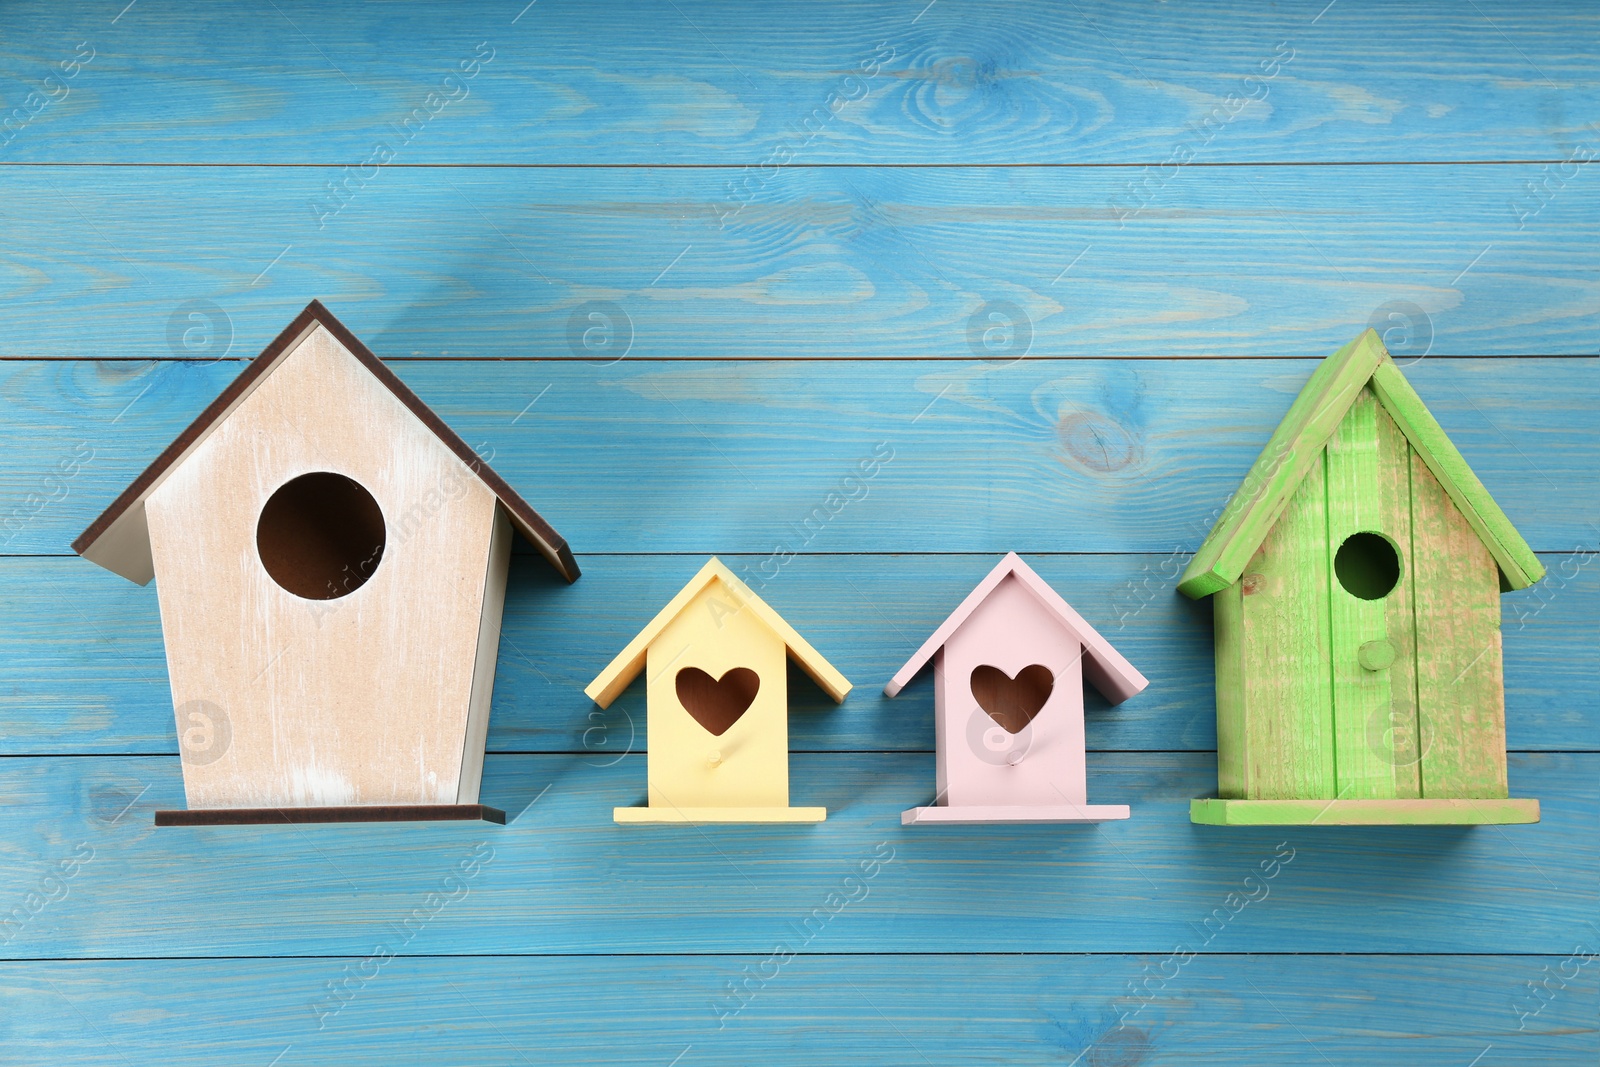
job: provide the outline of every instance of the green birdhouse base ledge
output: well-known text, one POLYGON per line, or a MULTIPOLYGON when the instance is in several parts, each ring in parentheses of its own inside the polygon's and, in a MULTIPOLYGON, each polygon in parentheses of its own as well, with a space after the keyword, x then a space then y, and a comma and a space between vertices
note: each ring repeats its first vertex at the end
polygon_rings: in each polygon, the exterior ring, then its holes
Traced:
POLYGON ((1541 815, 1538 799, 1516 798, 1483 798, 1471 799, 1192 799, 1190 812, 1192 824, 1231 826, 1339 825, 1490 825, 1538 823, 1541 815))

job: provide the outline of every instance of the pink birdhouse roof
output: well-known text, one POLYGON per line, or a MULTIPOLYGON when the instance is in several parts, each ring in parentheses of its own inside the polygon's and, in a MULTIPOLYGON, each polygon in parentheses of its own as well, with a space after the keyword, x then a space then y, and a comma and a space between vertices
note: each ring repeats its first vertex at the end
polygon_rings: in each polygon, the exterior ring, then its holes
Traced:
POLYGON ((1013 576, 1050 611, 1084 648, 1084 678, 1112 704, 1117 704, 1145 689, 1149 682, 1054 590, 1014 553, 1008 553, 932 634, 886 686, 884 692, 889 698, 897 695, 967 621, 973 613, 995 590, 1006 577, 1013 576))

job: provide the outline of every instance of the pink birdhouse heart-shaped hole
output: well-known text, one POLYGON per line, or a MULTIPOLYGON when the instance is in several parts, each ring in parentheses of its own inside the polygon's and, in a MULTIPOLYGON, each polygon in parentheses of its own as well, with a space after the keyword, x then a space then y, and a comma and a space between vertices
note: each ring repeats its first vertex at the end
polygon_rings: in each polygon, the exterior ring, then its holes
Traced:
POLYGON ((759 690, 760 678, 754 670, 741 667, 730 669, 718 680, 697 667, 687 667, 679 671, 676 677, 676 691, 680 703, 697 722, 713 735, 720 736, 739 720, 752 704, 759 690))
POLYGON ((1026 728, 1047 702, 1053 690, 1053 675, 1045 665, 1033 664, 1024 668, 1013 678, 1000 669, 989 665, 981 665, 973 670, 970 681, 971 690, 980 707, 1004 729, 1014 735, 1026 728))

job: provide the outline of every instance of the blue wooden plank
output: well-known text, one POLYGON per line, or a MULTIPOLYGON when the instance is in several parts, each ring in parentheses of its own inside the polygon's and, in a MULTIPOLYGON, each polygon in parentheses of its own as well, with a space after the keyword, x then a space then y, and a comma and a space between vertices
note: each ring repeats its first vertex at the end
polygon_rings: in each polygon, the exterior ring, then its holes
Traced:
POLYGON ((1600 325, 1600 184, 1581 169, 1554 185, 1539 165, 1186 168, 1129 192, 1130 171, 1095 169, 786 169, 771 179, 748 209, 726 219, 725 170, 642 168, 614 170, 385 169, 325 211, 330 169, 29 167, 4 170, 7 255, 0 263, 0 355, 18 357, 215 358, 230 332, 236 355, 254 354, 312 297, 323 299, 382 355, 492 357, 709 357, 942 358, 1248 356, 1320 355, 1334 350, 1376 319, 1405 355, 1593 354, 1600 325), (229 328, 188 320, 190 300, 216 305, 229 328), (613 305, 616 332, 587 333, 594 304, 613 305))
POLYGON ((1593 830, 1600 755, 1520 754, 1510 757, 1511 790, 1544 800, 1541 824, 1508 828, 1208 828, 1188 822, 1188 799, 1214 792, 1217 772, 1210 754, 1102 754, 1089 764, 1089 799, 1131 803, 1131 820, 1094 826, 902 828, 898 813, 933 796, 933 758, 924 754, 801 754, 792 759, 791 788, 796 802, 829 806, 828 821, 808 827, 630 827, 611 824, 611 808, 645 797, 645 759, 635 754, 609 767, 583 756, 490 756, 482 798, 509 811, 511 824, 153 829, 150 811, 183 804, 178 761, 169 757, 8 758, 0 761, 1 903, 28 912, 6 930, 5 958, 340 955, 369 953, 375 934, 416 909, 480 844, 495 851, 469 893, 431 918, 408 954, 766 952, 878 856, 871 895, 827 921, 829 952, 1166 952, 1205 934, 1208 917, 1223 927, 1204 946, 1206 952, 1567 953, 1593 920, 1600 845, 1593 830), (1257 893, 1244 878, 1274 870, 1270 896, 1246 908, 1228 894, 1257 893), (73 878, 29 903, 63 862, 76 858, 73 878))
MULTIPOLYGON (((177 753, 154 587, 136 587, 74 558, 0 558, 0 713, 0 754, 177 753)), ((882 685, 992 565, 995 556, 809 555, 787 562, 763 594, 857 685, 838 708, 796 670, 791 681, 790 745, 797 750, 932 750, 932 691, 925 676, 894 701, 882 697, 882 685)), ((583 580, 568 588, 531 554, 513 560, 488 744, 489 750, 587 752, 596 762, 646 747, 643 691, 637 686, 602 714, 581 690, 700 564, 702 556, 585 556, 583 580)), ((1092 690, 1088 697, 1088 744, 1092 750, 1211 750, 1215 748, 1210 607, 1175 595, 1171 581, 1182 560, 1170 555, 1031 556, 1029 561, 1152 681, 1145 693, 1111 710, 1092 690)), ((1508 743, 1512 750, 1594 750, 1600 737, 1600 653, 1591 626, 1600 613, 1600 568, 1581 555, 1546 555, 1547 582, 1503 599, 1508 743)), ((752 573, 764 557, 727 556, 730 567, 752 573)))
MULTIPOLYGON (((555 1063, 690 1067, 762 1064, 833 1067, 843 1064, 1208 1064, 1220 1067, 1405 1063, 1425 1067, 1525 1065, 1591 1067, 1600 1051, 1595 1023, 1594 933, 1574 935, 1585 951, 1554 956, 1280 956, 1176 959, 1166 956, 844 956, 816 954, 827 932, 794 958, 756 956, 446 959, 360 957, 302 960, 45 963, 0 965, 0 989, 10 1010, 0 1017, 0 1038, 11 1055, 51 1064, 269 1064, 290 1067, 313 1063, 484 1067, 555 1063), (726 986, 748 980, 747 994, 735 1001, 726 986), (1143 999, 1126 990, 1148 982, 1143 999)), ((371 931, 375 947, 397 939, 380 925, 371 931)))
MULTIPOLYGON (((583 362, 399 362, 398 373, 570 540, 577 553, 810 551, 1170 552, 1196 548, 1315 365, 1313 361, 1027 361, 1010 366, 932 361, 748 362, 630 362, 602 367, 583 362), (846 480, 865 462, 876 469, 863 484, 846 480)), ((0 399, 14 439, 0 461, 0 521, 8 553, 60 552, 238 371, 238 363, 0 362, 0 399)), ((1569 490, 1590 480, 1600 432, 1600 360, 1445 360, 1429 358, 1406 368, 1410 379, 1498 502, 1536 550, 1557 553, 1595 544, 1600 508, 1593 496, 1569 490)))
POLYGON ((1186 147, 1197 161, 1560 159, 1594 134, 1583 125, 1600 104, 1600 82, 1584 48, 1600 30, 1594 9, 1578 0, 1541 4, 1534 18, 1512 0, 1394 5, 1215 2, 1146 8, 1097 3, 883 4, 860 0, 793 7, 644 0, 598 5, 477 4, 453 8, 447 21, 424 2, 342 5, 283 0, 263 10, 214 7, 202 14, 149 2, 104 16, 44 3, 7 4, 7 109, 27 105, 10 127, 3 158, 26 161, 314 162, 357 165, 386 143, 399 163, 862 163, 1163 163, 1186 147))

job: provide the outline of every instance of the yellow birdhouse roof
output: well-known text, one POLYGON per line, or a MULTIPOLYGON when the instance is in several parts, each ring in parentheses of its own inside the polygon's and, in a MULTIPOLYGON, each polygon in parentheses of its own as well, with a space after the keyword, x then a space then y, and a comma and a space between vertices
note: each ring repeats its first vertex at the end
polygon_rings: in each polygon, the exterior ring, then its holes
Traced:
POLYGON ((645 666, 648 649, 661 633, 711 581, 721 581, 739 611, 748 611, 783 641, 789 654, 813 681, 836 702, 842 702, 852 687, 844 676, 716 557, 712 557, 690 581, 682 588, 584 690, 600 707, 606 707, 629 686, 645 666))

